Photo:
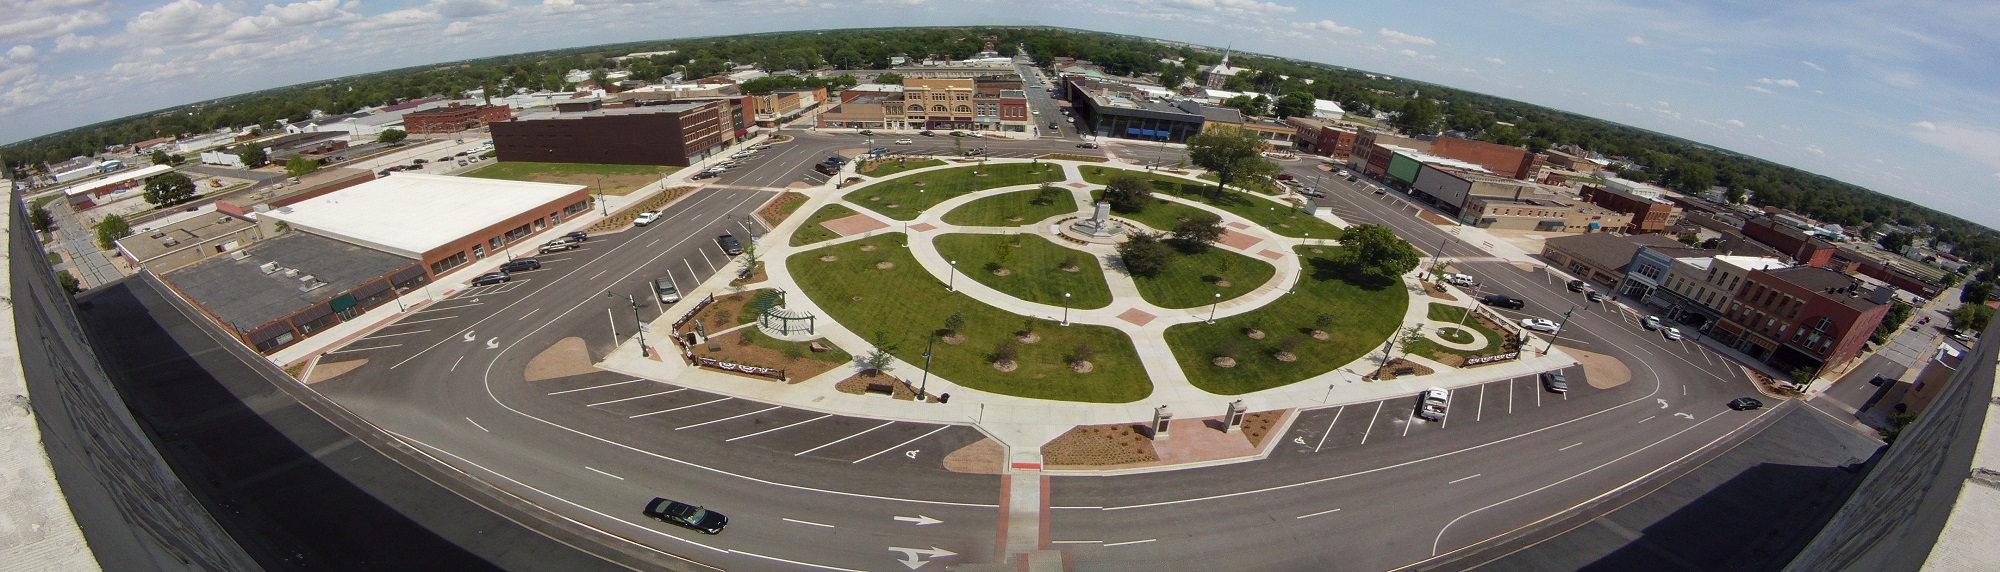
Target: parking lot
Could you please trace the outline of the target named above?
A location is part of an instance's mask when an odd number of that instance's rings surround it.
[[[1304,411],[1294,423],[1286,440],[1273,454],[1308,454],[1337,451],[1341,449],[1441,432],[1484,430],[1483,426],[1505,421],[1516,423],[1553,422],[1572,418],[1580,412],[1575,406],[1581,403],[1595,404],[1598,391],[1588,384],[1582,367],[1559,369],[1567,378],[1569,393],[1554,393],[1544,390],[1536,377],[1528,376],[1490,382],[1451,391],[1449,411],[1442,421],[1433,422],[1415,418],[1416,395]]]

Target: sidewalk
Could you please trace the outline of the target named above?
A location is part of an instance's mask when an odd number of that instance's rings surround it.
[[[1174,359],[1163,334],[1169,326],[1207,320],[1209,308],[1165,309],[1141,300],[1130,279],[1114,270],[1105,272],[1116,298],[1112,305],[1100,309],[1068,311],[1071,323],[1113,327],[1130,336],[1153,385],[1153,393],[1143,400],[1121,404],[1093,404],[1012,397],[970,389],[933,374],[928,380],[929,392],[953,394],[947,405],[836,392],[833,383],[859,372],[851,363],[801,383],[784,384],[684,366],[671,356],[664,362],[641,358],[629,342],[614,351],[598,367],[716,393],[826,413],[917,422],[973,424],[1009,448],[1011,462],[1040,466],[1040,446],[1077,425],[1150,421],[1155,408],[1164,404],[1186,419],[1222,413],[1231,401],[1240,399],[1253,411],[1324,407],[1412,395],[1427,387],[1457,388],[1528,375],[1577,363],[1561,351],[1468,369],[1451,368],[1417,357],[1408,358],[1435,369],[1439,373],[1384,382],[1361,382],[1361,376],[1376,369],[1382,356],[1374,351],[1334,370],[1280,387],[1239,395],[1216,395],[1192,386]],[[909,222],[911,254],[924,269],[943,282],[953,269],[926,237],[955,232],[1047,232],[1047,221],[1028,222],[1018,227],[963,227],[942,222],[942,216],[954,207],[992,195],[1033,189],[1036,185],[1019,185],[975,192],[943,201]],[[1220,303],[1215,310],[1218,318],[1250,311],[1281,300],[1298,277],[1299,259],[1290,251],[1301,239],[1284,238],[1253,224],[1234,230],[1256,241],[1236,246],[1215,246],[1255,257],[1266,251],[1283,251],[1278,259],[1260,256],[1278,268],[1271,279],[1247,294]],[[867,238],[866,233],[800,247],[783,242],[760,246],[768,278],[761,286],[803,292],[783,262],[794,253]],[[1008,312],[1059,320],[1064,309],[1020,300],[972,280],[954,280],[957,290]],[[832,320],[822,322],[818,331],[827,341],[859,356],[873,347],[861,335]],[[1402,323],[1427,323],[1429,302],[1450,303],[1421,295],[1411,273],[1404,282],[1413,292]],[[799,212],[811,212],[861,187],[814,192]],[[807,217],[793,216],[765,236],[765,240],[786,239]],[[691,293],[690,299],[724,288],[733,276],[726,273],[712,278]],[[828,315],[805,296],[791,296],[789,309]],[[1110,246],[1071,247],[1106,260],[1116,250]],[[1077,161],[1043,161],[1060,165],[1070,177],[1081,181]],[[1229,213],[1202,204],[1180,201],[1219,214],[1227,222],[1249,222]],[[1135,310],[1155,317],[1141,325],[1126,320],[1122,315]],[[670,323],[687,311],[679,303],[655,323]],[[901,176],[965,165],[949,164],[897,174]],[[918,371],[917,365],[898,362],[899,371]],[[1071,188],[1081,210],[1084,195]],[[997,163],[1029,160],[991,160]]]

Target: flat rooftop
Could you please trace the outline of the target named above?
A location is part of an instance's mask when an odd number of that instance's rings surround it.
[[[245,332],[348,292],[355,287],[417,263],[416,259],[391,254],[296,230],[237,250],[245,257],[217,256],[161,275],[164,279],[237,332]],[[261,266],[275,262],[280,268],[296,270],[296,276],[282,270],[265,274]],[[307,290],[301,289],[317,282],[325,285]]]
[[[400,173],[259,214],[283,221],[293,226],[380,247],[405,256],[419,258],[430,251],[586,188],[581,185],[524,182],[411,173]]]

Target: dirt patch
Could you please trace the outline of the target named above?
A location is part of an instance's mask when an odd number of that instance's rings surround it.
[[[1160,460],[1152,441],[1142,432],[1143,426],[1132,424],[1078,426],[1044,445],[1042,451],[1045,466],[1052,468],[1063,466],[1097,466],[1152,462]]]
[[[1275,410],[1249,413],[1245,415],[1241,427],[1242,431],[1253,447],[1261,447],[1262,440],[1276,428],[1287,412],[1287,410]]]
[[[766,280],[767,278],[763,262],[758,262],[754,266],[749,276],[745,277],[740,276],[729,283],[730,287],[740,287],[760,283]]]
[[[1429,375],[1436,372],[1421,364],[1398,358],[1389,362],[1387,366],[1380,370],[1381,374],[1380,378],[1370,378],[1375,381],[1386,381],[1398,379],[1399,371],[1409,370],[1409,373],[1399,375],[1417,376]]]
[[[1587,382],[1592,388],[1605,389],[1616,387],[1629,382],[1632,376],[1631,371],[1621,360],[1610,356],[1566,346],[1560,350],[1576,359],[1584,370]]]
[[[808,198],[805,194],[794,192],[784,192],[756,212],[757,216],[765,223],[766,227],[776,227],[796,211]]]
[[[320,363],[311,368],[309,378],[301,381],[309,385],[328,380],[351,371],[368,363],[368,359],[360,359],[329,363]]]
[[[814,353],[810,351],[809,342],[796,342],[772,339],[752,341],[751,336],[764,336],[761,332],[752,327],[709,338],[709,343],[694,346],[695,356],[716,359],[721,361],[783,370],[789,383],[798,383],[846,364],[846,354],[837,352]],[[776,379],[759,376],[760,379]],[[839,361],[830,361],[839,356]],[[715,345],[720,348],[711,350]]]
[[[893,393],[889,395],[897,400],[914,401],[916,397],[915,388],[908,382],[890,375],[871,375],[858,373],[837,383],[834,388],[840,392],[858,395],[867,395],[870,385],[888,385],[893,386]]]
[[[524,375],[527,381],[531,382],[585,374],[597,371],[591,364],[585,341],[578,337],[567,337],[559,341],[532,358],[526,367]]]
[[[1446,226],[1456,226],[1457,222],[1427,210],[1421,212],[1419,216],[1423,220],[1431,223],[1435,225]]]
[[[1428,284],[1424,291],[1429,297],[1449,301],[1458,301],[1457,297],[1450,293],[1448,288],[1441,284]]]
[[[706,332],[715,332],[744,323],[754,322],[755,316],[742,316],[746,306],[760,290],[752,290],[716,297],[714,302],[700,312],[688,324],[683,327],[683,331],[692,331],[692,322],[702,322]]]
[[[1005,447],[994,439],[986,438],[947,454],[942,463],[945,469],[953,472],[977,474],[1001,474],[1007,465]]]

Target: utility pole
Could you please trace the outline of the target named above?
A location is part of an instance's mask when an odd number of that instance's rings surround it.
[[[639,310],[640,306],[636,301],[636,297],[629,294],[626,297],[634,315],[636,326],[638,340],[641,347],[641,357],[650,357],[649,351],[646,340],[644,336],[645,330],[645,324],[640,318]],[[606,296],[614,299],[617,297],[614,293],[606,292]]]
[[[921,402],[926,399],[927,391],[928,370],[931,366],[934,344],[937,338],[937,334],[934,330],[930,337],[925,351],[923,354],[924,361],[923,374],[920,380],[920,385],[917,397],[917,401]]]
[[[1545,355],[1552,350],[1553,345],[1560,337],[1564,328],[1566,327],[1567,322],[1578,308],[1577,306],[1573,305],[1570,309],[1564,313],[1563,319],[1558,325],[1556,333],[1552,335],[1542,354]]]

